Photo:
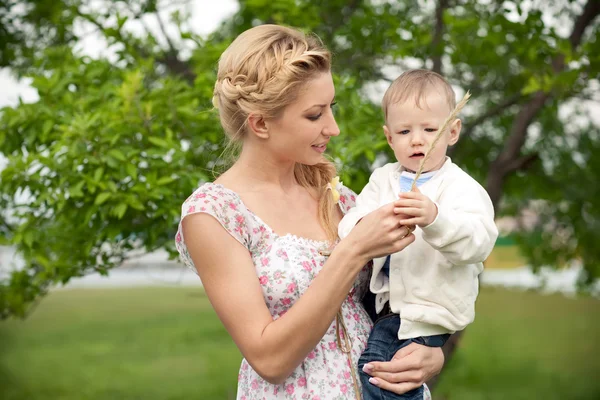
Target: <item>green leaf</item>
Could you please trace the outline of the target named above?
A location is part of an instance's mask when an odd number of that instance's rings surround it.
[[[170,148],[170,146],[167,141],[161,138],[157,137],[148,137],[148,140],[153,144],[160,147],[165,148]]]
[[[161,186],[168,184],[176,180],[172,177],[162,177],[156,181],[156,185]]]
[[[102,192],[97,195],[97,196],[94,203],[96,205],[100,205],[102,204],[112,196],[113,195],[109,192]]]
[[[28,230],[23,233],[23,242],[26,246],[31,247],[32,247],[34,238],[34,234],[32,230]]]
[[[126,170],[128,174],[134,181],[137,180],[138,173],[137,172],[137,168],[132,164],[126,164]]]
[[[128,205],[135,209],[140,211],[144,211],[145,209],[144,205],[135,197],[131,196],[127,198],[127,201]]]
[[[127,160],[124,154],[119,150],[115,149],[112,149],[107,153],[116,159],[120,161],[125,161]]]
[[[108,188],[111,192],[116,193],[118,190],[117,185],[112,181],[107,181],[106,184]]]
[[[99,182],[101,179],[104,173],[104,169],[103,167],[99,167],[95,170],[94,175],[94,181]]]
[[[115,216],[119,219],[122,219],[128,207],[129,206],[125,203],[120,203],[112,210],[111,214]]]
[[[85,194],[81,191],[86,182],[82,180],[69,189],[69,195],[74,198],[83,197],[84,195]]]
[[[540,81],[535,77],[531,77],[528,81],[526,85],[521,91],[522,95],[527,95],[538,91],[541,90],[542,86]]]

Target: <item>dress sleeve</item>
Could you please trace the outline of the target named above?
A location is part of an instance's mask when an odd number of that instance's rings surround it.
[[[180,255],[183,262],[190,268],[196,271],[195,267],[188,251],[182,229],[182,223],[183,219],[190,215],[200,213],[208,214],[215,218],[228,233],[245,247],[249,249],[250,245],[252,228],[251,229],[252,219],[248,211],[237,194],[219,185],[211,184],[205,184],[199,188],[186,199],[182,206],[181,218],[176,235],[176,247]]]
[[[345,214],[356,205],[356,194],[350,189],[345,186],[341,183],[337,187],[339,194],[340,192],[339,206],[343,214]]]

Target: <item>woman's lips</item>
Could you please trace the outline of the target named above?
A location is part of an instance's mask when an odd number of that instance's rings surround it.
[[[313,145],[312,148],[316,151],[320,153],[324,153],[326,151],[327,145],[328,144],[324,144],[322,145]]]

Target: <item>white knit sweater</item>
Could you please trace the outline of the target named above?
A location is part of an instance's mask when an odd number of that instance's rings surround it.
[[[494,222],[493,206],[486,190],[448,158],[441,169],[428,181],[419,187],[420,191],[437,204],[438,214],[433,223],[414,232],[416,240],[402,251],[391,255],[389,278],[381,271],[385,258],[375,259],[370,285],[371,291],[376,294],[376,308],[379,313],[388,300],[393,312],[400,314],[402,321],[398,335],[400,339],[454,332],[463,329],[474,320],[474,305],[478,292],[478,276],[483,270],[483,262],[491,252],[499,233]],[[400,191],[399,177],[402,170],[399,163],[391,163],[375,170],[371,176],[369,182],[357,198],[356,206],[345,215],[339,225],[340,239],[346,237],[359,220],[372,211],[397,199]]]

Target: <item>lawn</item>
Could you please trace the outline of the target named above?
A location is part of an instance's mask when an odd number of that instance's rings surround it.
[[[189,288],[140,288],[142,289],[72,290],[55,291],[43,300],[26,321],[9,321],[0,323],[0,400],[24,400],[59,399],[63,400],[168,399],[229,399],[235,397],[235,386],[240,356],[217,319],[201,289]],[[477,319],[464,336],[462,346],[445,370],[440,385],[434,394],[435,398],[468,400],[475,399],[600,399],[600,393],[600,301],[588,298],[570,299],[558,295],[544,296],[533,293],[484,288],[478,301]]]

